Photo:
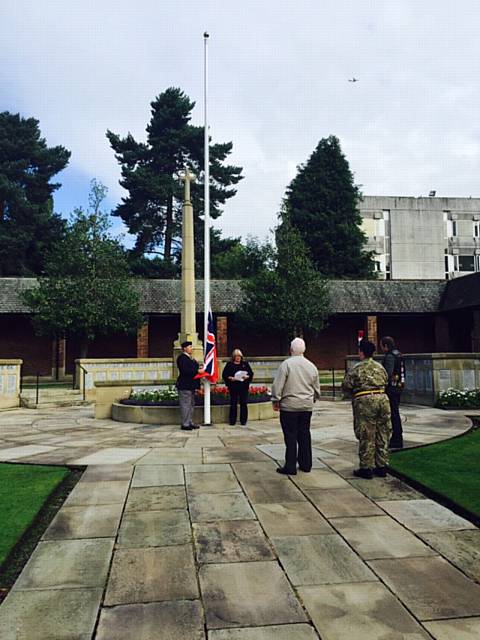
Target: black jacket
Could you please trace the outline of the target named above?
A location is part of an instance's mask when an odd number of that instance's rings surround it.
[[[191,358],[185,353],[181,353],[177,359],[177,366],[180,374],[177,379],[176,386],[178,390],[195,390],[200,388],[200,379],[194,379],[194,376],[197,375],[199,369],[199,365],[197,361]]]
[[[223,370],[222,377],[228,388],[232,387],[235,389],[239,390],[247,388],[253,379],[253,372],[248,362],[243,360],[238,364],[236,364],[232,361],[228,362],[225,366]],[[230,377],[232,377],[239,371],[246,371],[249,377],[248,379],[243,382],[237,381],[233,382],[227,379]]]
[[[398,385],[398,379],[400,375],[400,370],[401,354],[398,349],[394,348],[386,352],[383,359],[382,363],[387,373],[388,377],[388,381],[387,388],[396,388]]]

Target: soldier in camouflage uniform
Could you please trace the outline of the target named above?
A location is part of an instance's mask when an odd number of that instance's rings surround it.
[[[389,443],[391,431],[391,421],[390,404],[385,391],[385,386],[388,381],[388,376],[383,366],[373,360],[372,356],[375,350],[375,344],[366,340],[361,340],[359,347],[360,362],[346,373],[342,386],[343,390],[352,395],[353,401],[354,427],[355,436],[359,441],[359,450],[360,468],[354,471],[354,476],[370,479],[375,475],[385,478],[389,457]]]

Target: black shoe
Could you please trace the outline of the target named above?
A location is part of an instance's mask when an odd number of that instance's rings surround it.
[[[201,427],[197,424],[195,424],[191,423],[190,426],[193,429],[198,429]]]
[[[296,471],[292,471],[294,472],[289,471],[284,467],[280,467],[276,469],[276,472],[283,475],[296,475],[297,473]]]
[[[389,446],[390,449],[402,449],[404,445],[403,446],[403,441],[390,441]]]
[[[248,424],[246,422],[242,422],[241,425],[241,426],[245,426]]]
[[[365,479],[372,479],[373,477],[373,471],[370,469],[364,468],[354,469],[353,474],[354,476]]]
[[[385,467],[377,467],[373,470],[373,474],[378,477],[382,477],[383,478],[387,476],[387,468]]]
[[[300,471],[301,471],[305,473],[309,473],[311,470],[312,469],[307,469],[299,467]]]
[[[194,429],[194,427],[190,425],[191,426],[181,426],[181,429],[184,430],[185,430],[189,431]]]
[[[230,422],[229,425],[230,426],[235,426],[236,423],[234,423]]]

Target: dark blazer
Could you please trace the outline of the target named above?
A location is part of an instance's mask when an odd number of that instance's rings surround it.
[[[232,361],[228,362],[225,366],[223,370],[222,377],[224,381],[228,388],[232,388],[237,390],[248,389],[249,384],[253,381],[253,372],[248,362],[243,360],[238,364],[236,364]],[[246,371],[250,377],[247,380],[242,382],[238,381],[233,382],[227,379],[228,377],[232,377],[239,371]]]
[[[194,379],[194,376],[197,375],[199,369],[199,365],[197,361],[191,358],[185,353],[181,353],[177,359],[177,365],[180,374],[177,379],[176,386],[178,390],[195,390],[200,388],[200,379]]]

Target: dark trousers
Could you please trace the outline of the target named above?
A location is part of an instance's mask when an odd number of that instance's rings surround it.
[[[296,472],[297,462],[301,470],[310,471],[312,464],[312,452],[311,443],[310,424],[312,412],[292,412],[280,411],[280,421],[284,437],[286,447],[285,464],[285,470],[292,472]]]
[[[248,388],[235,389],[232,385],[229,389],[230,397],[230,404],[229,421],[230,425],[234,425],[236,423],[237,415],[237,405],[240,401],[240,421],[242,425],[246,425],[248,418],[248,406],[247,402],[248,396]]]
[[[393,389],[386,388],[386,392],[389,399],[391,411],[392,433],[390,443],[396,445],[403,445],[403,432],[399,408],[401,396],[401,393]]]

